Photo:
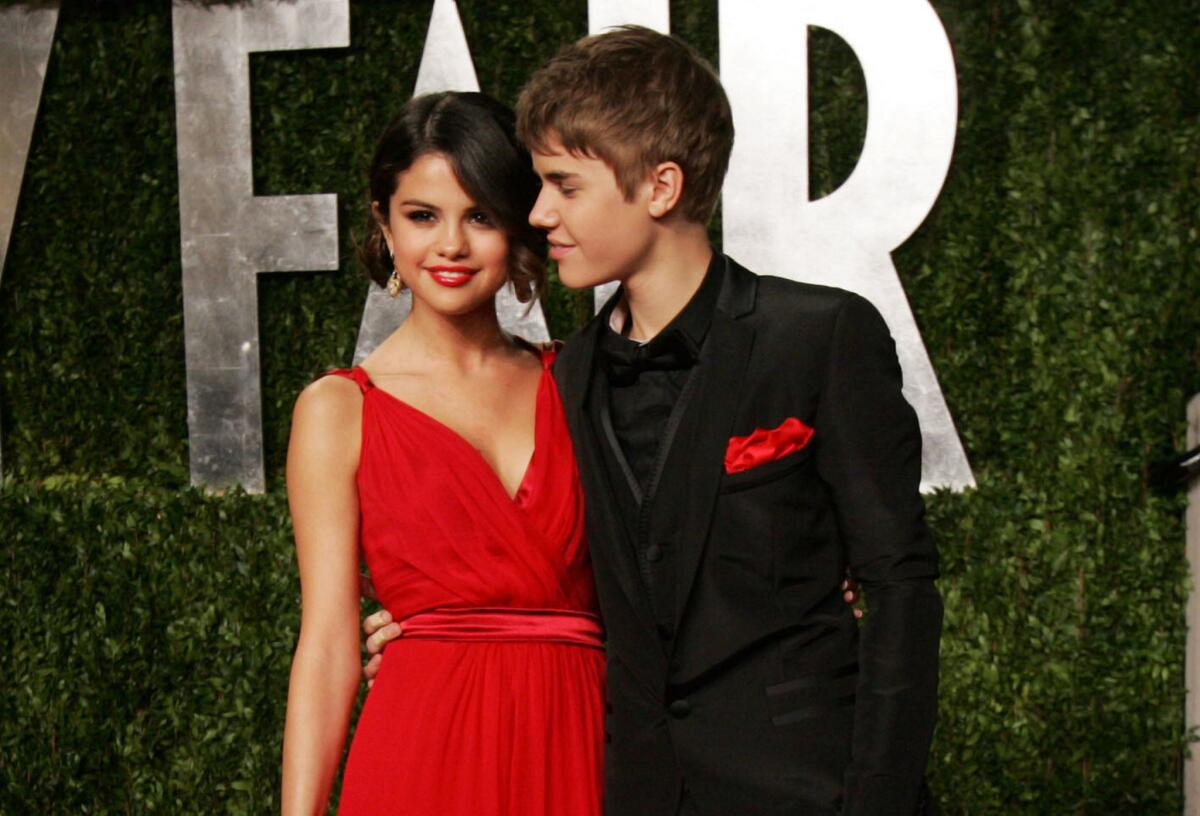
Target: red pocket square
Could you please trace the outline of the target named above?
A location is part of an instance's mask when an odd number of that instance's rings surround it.
[[[731,437],[728,443],[724,461],[726,474],[732,474],[747,470],[762,464],[780,459],[805,447],[812,437],[815,430],[797,418],[791,417],[774,429],[757,429],[747,436]]]

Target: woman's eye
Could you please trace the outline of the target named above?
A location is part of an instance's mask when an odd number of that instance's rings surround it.
[[[423,223],[432,221],[434,217],[430,211],[424,210],[415,210],[407,213],[406,217],[411,221],[419,223]]]
[[[470,222],[482,226],[494,226],[494,222],[490,216],[483,212],[475,212],[469,218]]]

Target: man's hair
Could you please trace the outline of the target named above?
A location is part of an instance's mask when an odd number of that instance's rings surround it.
[[[534,74],[521,92],[516,108],[518,137],[533,150],[545,153],[556,138],[569,153],[603,159],[612,169],[627,200],[656,164],[666,161],[678,162],[685,174],[680,210],[687,219],[706,224],[714,211],[728,165],[735,132],[729,103],[715,71],[693,48],[679,39],[639,26],[624,26],[571,43]]]

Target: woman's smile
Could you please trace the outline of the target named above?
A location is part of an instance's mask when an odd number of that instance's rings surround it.
[[[457,287],[468,283],[478,270],[472,267],[457,265],[439,265],[426,267],[433,280],[443,286],[450,287]]]

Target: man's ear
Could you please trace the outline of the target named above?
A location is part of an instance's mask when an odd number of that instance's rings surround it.
[[[388,250],[389,254],[395,255],[392,248],[392,238],[387,220],[383,215],[378,201],[372,201],[371,206],[371,212],[373,217],[378,224],[384,237]]]
[[[685,181],[683,170],[679,164],[673,161],[658,163],[651,171],[649,181],[651,188],[648,209],[649,214],[659,220],[674,211],[682,197]]]

